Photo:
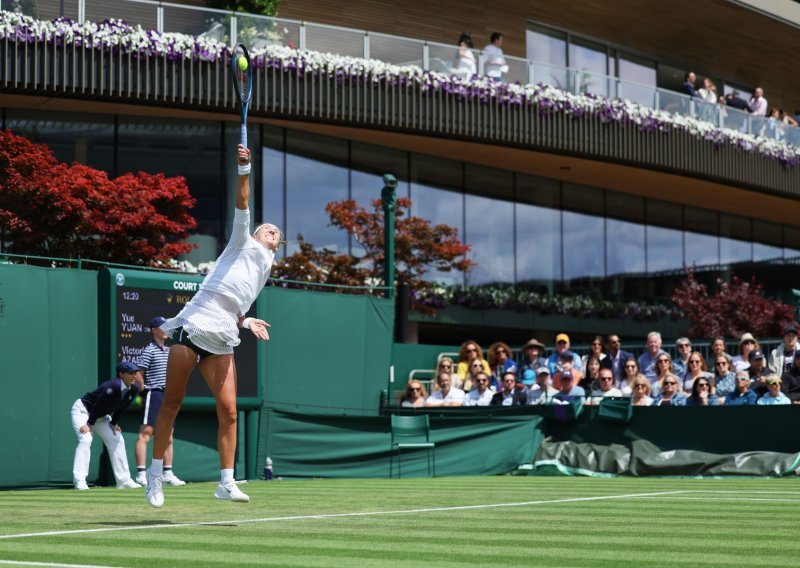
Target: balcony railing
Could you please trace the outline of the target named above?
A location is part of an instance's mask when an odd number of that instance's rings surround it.
[[[86,20],[98,22],[111,18],[122,19],[132,25],[164,32],[175,32],[198,36],[208,36],[230,45],[241,42],[255,49],[271,44],[356,57],[371,58],[398,65],[417,65],[424,70],[457,74],[457,46],[341,27],[147,0],[40,0],[31,3],[0,0],[0,9],[15,9],[20,4],[24,14],[40,19],[51,19],[63,16],[81,22]],[[589,93],[606,97],[627,99],[646,107],[697,118],[721,127],[773,139],[800,146],[800,129],[766,117],[756,117],[734,108],[706,102],[680,93],[581,70],[556,66],[506,55],[509,68],[504,80],[526,84],[545,83],[575,94]],[[483,75],[483,58],[480,50],[473,50],[479,74]]]

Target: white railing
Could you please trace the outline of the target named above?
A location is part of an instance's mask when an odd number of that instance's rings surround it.
[[[459,74],[458,46],[335,26],[148,0],[6,0],[0,0],[0,9],[17,11],[38,19],[65,17],[81,22],[86,20],[97,22],[112,18],[125,20],[128,24],[162,32],[174,32],[197,36],[209,36],[229,45],[240,42],[256,49],[272,44],[362,58],[371,58],[398,65],[416,65],[425,70],[453,74]],[[765,137],[800,146],[800,129],[767,117],[756,117],[734,108],[706,102],[677,92],[588,72],[510,56],[505,56],[509,68],[503,80],[525,84],[546,83],[575,94],[586,93],[612,98],[627,99],[646,107],[697,118],[725,128]],[[472,50],[478,73],[483,74],[483,59],[481,50]]]

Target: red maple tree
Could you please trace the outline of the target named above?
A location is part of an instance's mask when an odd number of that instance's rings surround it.
[[[372,202],[373,211],[369,211],[350,199],[331,203],[325,207],[332,225],[348,232],[363,248],[363,255],[338,254],[326,249],[318,250],[299,236],[300,250],[282,261],[273,271],[273,276],[301,281],[316,282],[354,286],[383,285],[384,249],[383,225],[384,219],[380,198]],[[467,258],[471,246],[459,242],[457,229],[442,224],[434,225],[425,219],[407,214],[412,202],[406,198],[398,198],[395,211],[395,259],[397,284],[406,284],[412,289],[419,290],[432,286],[422,277],[431,271],[448,272],[468,272],[477,263]]]
[[[776,299],[763,297],[763,284],[758,283],[754,275],[748,282],[732,274],[730,283],[718,278],[716,282],[716,290],[712,294],[706,285],[697,281],[694,268],[687,268],[685,280],[673,292],[671,299],[685,314],[691,322],[690,336],[711,338],[717,336],[737,337],[747,332],[763,337],[780,336],[785,326],[794,320],[794,308]]]
[[[77,163],[69,165],[59,162],[48,148],[7,131],[0,131],[0,236],[8,253],[65,258],[82,258],[129,264],[146,265],[168,260],[191,250],[191,245],[183,242],[197,223],[188,211],[195,202],[183,177],[166,178],[163,174],[129,173],[112,180],[102,171]]]

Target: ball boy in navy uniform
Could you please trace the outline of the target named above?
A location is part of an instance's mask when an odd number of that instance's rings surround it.
[[[131,479],[123,437],[117,422],[139,392],[137,379],[138,367],[129,361],[117,364],[117,376],[103,383],[96,389],[85,394],[74,403],[71,412],[72,425],[78,439],[73,468],[74,487],[78,490],[88,490],[86,479],[89,470],[90,454],[93,432],[99,435],[107,447],[118,489],[137,488],[142,486]]]

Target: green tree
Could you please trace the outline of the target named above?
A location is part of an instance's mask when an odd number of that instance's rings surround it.
[[[254,14],[269,16],[276,16],[279,0],[207,0],[208,6],[212,8]]]

